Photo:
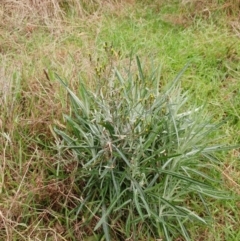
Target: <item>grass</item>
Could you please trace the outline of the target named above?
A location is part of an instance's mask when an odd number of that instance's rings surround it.
[[[230,16],[230,6],[234,1],[228,2],[228,8],[225,4],[208,6],[212,14],[206,17],[200,7],[193,11],[186,5],[179,8],[173,3],[152,2],[148,5],[139,3],[131,4],[123,1],[121,4],[109,3],[105,9],[97,7],[89,9],[91,14],[87,14],[87,9],[82,13],[80,8],[65,15],[45,16],[44,19],[36,13],[32,19],[27,10],[27,3],[18,16],[11,14],[19,9],[9,8],[9,4],[1,7],[0,43],[0,56],[2,64],[0,70],[0,128],[1,164],[0,207],[2,224],[0,234],[1,240],[82,240],[87,235],[92,233],[92,228],[81,230],[81,220],[76,220],[71,210],[82,200],[76,193],[76,178],[77,166],[76,162],[69,163],[68,160],[76,158],[70,153],[64,157],[61,148],[63,144],[51,131],[55,125],[65,127],[62,113],[68,113],[70,104],[66,100],[66,93],[54,76],[54,71],[67,80],[71,89],[77,90],[79,78],[84,79],[90,88],[94,88],[96,81],[96,69],[109,63],[121,69],[127,66],[129,55],[139,54],[143,69],[148,66],[161,64],[161,80],[164,86],[176,76],[186,63],[190,61],[190,65],[182,78],[182,89],[190,91],[192,103],[199,105],[206,104],[207,110],[217,122],[227,117],[227,121],[215,136],[223,136],[222,143],[239,144],[239,138],[239,56],[239,27],[233,13]],[[237,240],[239,236],[238,226],[239,220],[239,149],[222,153],[217,156],[222,162],[219,166],[224,190],[231,190],[232,200],[224,201],[208,200],[209,209],[213,216],[212,226],[188,226],[192,240]],[[104,48],[104,42],[113,46],[115,54],[110,59]],[[195,198],[187,201],[196,206],[198,214],[203,211]],[[108,68],[100,73],[102,77],[107,76]],[[58,151],[51,149],[54,145],[59,147]],[[215,178],[220,178],[216,171]]]
[[[184,205],[182,201],[194,196],[198,196],[202,206],[206,205],[203,195],[215,198],[227,198],[226,194],[216,191],[209,183],[215,179],[205,173],[208,168],[215,169],[216,158],[212,157],[212,152],[222,150],[221,146],[217,145],[213,146],[209,145],[209,133],[216,130],[217,126],[201,120],[200,116],[204,116],[201,107],[190,109],[183,108],[187,101],[187,93],[181,93],[181,89],[178,83],[182,73],[180,73],[168,87],[160,88],[161,82],[159,72],[155,68],[147,75],[143,71],[139,58],[137,58],[137,72],[131,72],[132,66],[131,61],[125,78],[115,69],[115,76],[111,74],[105,79],[99,79],[100,83],[96,85],[95,90],[91,93],[81,82],[78,91],[79,98],[72,92],[62,80],[58,77],[69,93],[73,114],[64,116],[67,124],[64,131],[55,127],[55,132],[63,138],[65,144],[61,149],[71,150],[76,157],[78,167],[75,175],[83,187],[78,192],[82,199],[75,209],[76,217],[85,217],[82,225],[95,226],[93,231],[97,231],[101,226],[104,233],[104,240],[126,239],[130,237],[134,240],[153,238],[171,240],[181,235],[187,240],[191,240],[185,225],[189,221],[207,223],[204,219],[196,214],[189,205]],[[141,227],[142,233],[137,232]],[[207,208],[204,212],[208,212]]]

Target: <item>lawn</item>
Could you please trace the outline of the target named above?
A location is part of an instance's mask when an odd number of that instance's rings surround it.
[[[0,240],[110,240],[108,233],[114,232],[112,240],[184,240],[229,241],[240,240],[240,167],[239,163],[240,121],[240,27],[239,19],[240,7],[237,1],[156,1],[83,1],[44,1],[37,3],[26,0],[20,2],[3,0],[0,6],[0,188]],[[210,195],[203,200],[201,195],[187,194],[181,202],[202,218],[206,219],[207,224],[191,222],[187,218],[181,221],[185,226],[178,234],[171,236],[175,222],[169,217],[169,237],[162,231],[153,231],[150,227],[152,221],[145,222],[145,204],[137,201],[136,209],[126,209],[139,214],[140,219],[125,219],[126,223],[135,223],[136,230],[117,217],[111,225],[112,232],[95,209],[99,202],[88,205],[87,217],[80,211],[79,204],[83,203],[84,198],[81,194],[87,178],[91,180],[90,171],[81,178],[78,172],[84,165],[80,165],[69,143],[64,142],[64,133],[76,134],[64,115],[74,116],[75,110],[71,98],[75,92],[83,101],[86,97],[84,108],[93,113],[105,106],[105,97],[114,101],[113,110],[118,100],[115,96],[119,95],[119,106],[124,109],[131,101],[131,108],[121,112],[122,119],[117,119],[116,128],[123,130],[122,125],[135,107],[134,103],[142,102],[142,92],[146,93],[148,99],[153,94],[158,97],[156,90],[164,91],[176,77],[188,64],[177,85],[176,89],[188,95],[188,101],[183,105],[186,109],[204,106],[204,111],[196,118],[201,122],[206,116],[214,123],[222,122],[221,126],[205,138],[212,145],[221,143],[227,147],[236,146],[216,153],[215,157],[218,161],[203,167],[200,171],[213,178],[211,185],[228,194],[223,198],[218,199]],[[122,75],[117,75],[120,82],[129,75],[131,61],[131,80],[146,79],[146,85],[138,87],[139,96],[132,98],[117,85],[113,81],[113,70],[118,70]],[[112,125],[106,122],[99,122],[104,136],[108,130],[112,139]],[[142,146],[133,138],[128,142],[124,143],[123,148],[129,145],[132,149],[141,150]],[[140,108],[147,108],[156,102],[147,100]],[[151,74],[153,69],[159,73],[159,83]],[[117,149],[116,160],[121,156],[128,164],[126,157]],[[118,203],[117,210],[130,202],[125,198],[123,203]],[[174,106],[183,100],[176,93]],[[87,95],[82,92],[86,89],[99,95]],[[139,229],[143,231],[139,236],[130,235]],[[164,147],[157,155],[168,155]],[[104,107],[98,118],[108,114]],[[109,89],[114,88],[115,97],[109,95]],[[113,155],[112,146],[108,144],[109,153]],[[159,114],[152,109],[155,120]],[[103,230],[94,228],[102,223]],[[135,89],[130,80],[128,88]],[[138,125],[141,131],[145,125]],[[161,113],[166,114],[165,106]],[[94,183],[94,192],[98,183]],[[88,103],[94,103],[89,108]]]

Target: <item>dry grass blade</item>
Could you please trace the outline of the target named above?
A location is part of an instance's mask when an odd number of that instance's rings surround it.
[[[27,17],[28,17],[32,15],[32,17],[41,17],[41,18],[46,20],[50,18],[58,18],[64,15],[64,13],[60,5],[60,1],[56,0],[44,0],[38,1],[24,0],[20,1],[12,0],[2,0],[2,6],[4,7],[5,11],[12,14],[17,13],[19,14],[17,15],[22,17],[20,19]]]

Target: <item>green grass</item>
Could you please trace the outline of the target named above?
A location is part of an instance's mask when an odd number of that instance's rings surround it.
[[[26,9],[18,15],[9,13],[18,10],[1,8],[0,45],[0,125],[0,148],[1,170],[0,189],[1,193],[0,202],[1,217],[3,224],[0,233],[0,240],[80,240],[87,235],[92,235],[92,227],[83,230],[79,228],[83,220],[75,220],[72,211],[82,199],[76,194],[76,176],[78,168],[76,162],[68,163],[69,158],[74,160],[75,156],[71,153],[64,157],[61,148],[63,144],[52,131],[54,126],[65,126],[62,113],[68,113],[70,105],[67,100],[67,95],[54,76],[55,71],[69,83],[71,90],[77,90],[80,77],[92,91],[97,83],[96,70],[107,64],[107,68],[99,73],[102,78],[108,76],[110,65],[117,66],[120,71],[128,66],[128,56],[140,55],[143,71],[149,71],[149,65],[161,66],[161,83],[165,86],[176,76],[186,63],[191,62],[182,79],[181,84],[184,91],[188,90],[191,98],[186,107],[205,104],[208,112],[216,122],[228,118],[225,123],[214,136],[225,136],[218,141],[225,144],[239,144],[240,129],[239,68],[240,49],[238,25],[234,25],[234,14],[229,17],[229,8],[219,10],[213,6],[208,6],[211,11],[211,16],[206,18],[198,8],[194,8],[194,14],[190,14],[192,8],[178,7],[178,3],[162,3],[158,1],[148,4],[110,4],[105,9],[99,8],[95,13],[93,6],[90,6],[92,14],[83,16],[79,10],[69,11],[67,16],[60,20],[57,16],[42,21],[41,16],[32,18]],[[192,240],[238,240],[239,206],[239,149],[232,151],[219,153],[218,157],[221,161],[218,172],[214,172],[215,178],[224,181],[223,190],[230,190],[233,199],[228,201],[207,199],[209,209],[213,216],[213,221],[210,227],[189,225],[188,230],[191,234]],[[199,213],[203,212],[198,200],[194,197],[190,200],[185,200]],[[115,53],[112,57],[104,48],[105,41],[110,47],[111,43]],[[22,14],[25,18],[13,18]],[[183,17],[187,17],[185,22],[179,20]],[[59,146],[58,152],[52,147]],[[48,79],[44,73],[44,69],[48,74]]]
[[[73,211],[77,218],[83,216],[84,220],[82,226],[93,226],[94,231],[103,230],[104,238],[108,240],[121,238],[126,239],[130,237],[134,240],[153,238],[171,240],[181,235],[185,240],[191,240],[185,224],[197,222],[207,224],[205,217],[208,212],[207,203],[203,196],[228,199],[228,195],[224,194],[213,188],[211,183],[218,182],[216,167],[217,159],[212,156],[213,152],[225,150],[222,146],[210,144],[209,134],[217,129],[217,125],[211,124],[201,118],[205,116],[201,107],[186,108],[188,93],[182,92],[179,83],[183,71],[165,88],[161,87],[160,77],[158,69],[154,68],[148,73],[143,72],[139,58],[137,58],[137,71],[132,72],[132,63],[130,62],[125,78],[116,70],[105,79],[99,79],[100,83],[96,86],[94,91],[90,92],[81,82],[77,91],[77,95],[58,77],[70,95],[72,111],[72,115],[64,115],[67,125],[65,131],[55,127],[55,132],[63,138],[65,144],[61,149],[71,150],[75,156],[78,167],[75,176],[83,186],[78,192],[82,199]],[[204,218],[199,216],[192,207],[184,203],[187,199],[198,196],[198,206],[205,206],[205,210],[201,211],[201,216],[205,213]],[[214,175],[208,174],[207,169],[212,169]],[[140,235],[138,231],[141,227],[142,231]]]

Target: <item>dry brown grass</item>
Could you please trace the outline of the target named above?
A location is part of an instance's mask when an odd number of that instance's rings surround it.
[[[46,0],[37,1],[27,0],[18,1],[14,0],[3,0],[2,7],[4,10],[4,20],[8,22],[16,21],[17,19],[18,24],[22,24],[25,21],[31,21],[31,23],[34,19],[35,21],[40,19],[45,23],[49,22],[50,19],[57,19],[61,18],[64,14],[64,13],[60,6],[59,1],[51,0],[50,1]]]
[[[182,4],[183,8],[187,8],[191,17],[197,16],[208,17],[215,11],[219,11],[220,10],[226,12],[228,16],[234,15],[238,15],[240,11],[240,2],[237,0],[226,0],[222,3],[218,3],[220,2],[216,0],[182,0]]]
[[[1,6],[0,17],[1,18],[10,23],[14,18],[20,24],[25,21],[32,22],[40,21],[46,24],[50,24],[54,21],[58,21],[62,20],[69,8],[79,17],[85,17],[92,13],[96,14],[100,13],[104,10],[108,9],[111,11],[118,11],[128,4],[132,5],[135,4],[135,0],[120,0],[122,1],[114,0],[99,0],[95,1],[91,0],[72,0],[68,1],[60,0],[23,0],[19,1],[15,0],[2,0]]]
[[[2,59],[2,64],[0,68],[0,106],[4,106],[7,101],[8,95],[10,94],[11,90],[11,81],[10,77],[7,72],[6,67],[6,62],[5,64],[4,59]]]
[[[164,14],[161,18],[165,21],[173,25],[177,26],[188,27],[193,24],[195,18],[209,20],[216,12],[226,15],[227,21],[234,30],[238,35],[239,29],[238,24],[240,17],[240,2],[235,0],[227,0],[222,3],[218,3],[220,2],[216,0],[180,0],[176,3],[178,8],[178,13],[168,14]],[[155,1],[152,5],[155,11],[159,12],[161,8],[167,5],[172,5],[172,1]]]

